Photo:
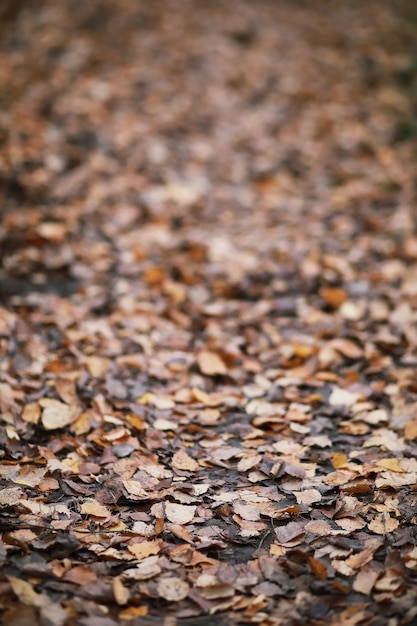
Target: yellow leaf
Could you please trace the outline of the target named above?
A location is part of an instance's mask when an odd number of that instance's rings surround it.
[[[346,454],[337,451],[332,453],[332,464],[335,469],[346,468],[348,461]]]
[[[284,555],[286,551],[285,548],[279,545],[273,543],[272,545],[271,543],[269,550],[270,554],[274,555],[275,556],[282,556]]]
[[[386,458],[388,459],[383,459],[377,462],[377,466],[382,467],[391,471],[397,472],[404,473],[404,471],[400,465],[398,459],[394,458]]]
[[[18,598],[21,602],[27,606],[33,606],[38,607],[42,606],[45,602],[45,598],[34,590],[32,585],[28,582],[20,579],[13,576],[7,576],[8,579],[12,588],[13,592]]]

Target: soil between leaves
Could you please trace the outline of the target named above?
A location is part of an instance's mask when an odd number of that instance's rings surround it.
[[[37,8],[7,2],[2,10],[1,60],[0,173],[2,213],[0,224],[0,478],[1,482],[0,609],[4,625],[65,626],[260,624],[264,626],[414,624],[416,619],[417,362],[417,262],[415,150],[417,86],[414,3],[410,2],[314,2],[193,0],[62,2],[43,1]]]

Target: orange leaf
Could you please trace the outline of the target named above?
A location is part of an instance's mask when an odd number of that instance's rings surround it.
[[[134,619],[138,617],[145,617],[148,613],[148,607],[144,606],[138,607],[130,607],[122,610],[118,615],[119,619],[123,620],[127,620],[129,621]]]

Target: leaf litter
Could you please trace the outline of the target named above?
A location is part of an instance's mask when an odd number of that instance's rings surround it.
[[[63,626],[258,624],[264,626],[413,624],[417,618],[416,487],[417,476],[416,297],[415,143],[416,129],[415,12],[412,1],[308,3],[225,1],[81,3],[42,1],[40,8],[6,1],[1,11],[0,204],[0,482],[0,612],[3,623]]]

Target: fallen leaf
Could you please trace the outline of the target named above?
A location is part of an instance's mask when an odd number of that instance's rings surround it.
[[[42,413],[41,420],[43,427],[47,430],[53,430],[63,428],[70,425],[76,418],[78,413],[78,410],[56,400],[48,400],[47,405],[45,400],[41,400],[39,404],[44,407]]]
[[[127,579],[132,579],[137,581],[150,579],[158,575],[161,571],[161,567],[159,563],[159,556],[149,556],[143,560],[134,568],[130,568],[124,571],[120,576],[122,580]]]
[[[30,423],[37,424],[40,418],[41,414],[40,405],[36,402],[26,404],[22,412],[22,419],[26,422]]]
[[[332,348],[336,350],[342,354],[350,359],[355,360],[361,359],[364,355],[363,349],[359,347],[356,343],[348,339],[338,338],[331,341]]]
[[[308,506],[314,503],[320,502],[322,498],[321,493],[316,489],[308,489],[298,492],[294,492],[296,499],[298,504],[302,504]]]
[[[391,517],[387,514],[378,514],[373,520],[368,523],[368,529],[377,534],[384,535],[388,533],[392,532],[398,528],[399,524],[399,520]]]
[[[177,469],[184,471],[190,471],[194,472],[199,471],[200,467],[198,463],[183,450],[178,450],[174,455],[172,459],[172,466]]]
[[[320,295],[326,303],[331,307],[335,309],[339,308],[348,298],[347,294],[343,289],[335,287],[322,287],[319,292]]]
[[[137,607],[133,606],[125,609],[119,612],[118,616],[119,620],[125,620],[129,621],[138,618],[147,616],[149,610],[147,606],[141,606]]]
[[[417,419],[413,419],[407,421],[404,427],[404,435],[407,440],[414,441],[417,439]]]
[[[362,594],[366,595],[370,594],[379,576],[379,573],[375,571],[369,566],[365,564],[360,570],[356,576],[352,586],[355,591]]]
[[[114,598],[118,605],[125,605],[129,601],[130,595],[130,590],[124,586],[122,581],[120,577],[118,575],[113,579],[112,584],[113,594]]]
[[[215,352],[208,350],[201,350],[197,355],[197,362],[199,366],[201,372],[205,375],[211,376],[220,375],[227,375],[228,371],[226,366],[224,362],[220,356]]]
[[[111,517],[111,513],[109,509],[105,506],[101,504],[95,499],[89,499],[84,501],[81,505],[80,509],[81,513],[92,516],[100,518],[107,518]]]
[[[109,368],[110,364],[109,359],[98,356],[85,357],[84,362],[90,374],[95,378],[105,376]]]
[[[174,524],[182,525],[191,522],[194,518],[197,506],[193,505],[185,505],[169,502],[167,501],[165,509],[167,519]]]
[[[28,582],[13,576],[6,576],[12,588],[13,592],[24,605],[31,606],[40,607],[44,605],[47,598],[38,593],[34,590],[32,585]]]
[[[139,560],[146,558],[151,555],[154,555],[159,553],[161,549],[161,539],[151,540],[152,541],[146,540],[141,542],[128,545],[128,550]]]
[[[234,510],[239,516],[245,520],[250,521],[256,521],[260,519],[260,511],[256,506],[245,504],[238,502],[234,502],[233,506]]]
[[[189,592],[189,585],[184,581],[178,578],[172,577],[167,577],[159,580],[157,587],[157,591],[158,595],[168,601],[173,602],[178,602],[186,598]]]
[[[341,388],[334,388],[329,398],[329,405],[336,407],[345,407],[349,408],[356,402],[358,398],[358,394]]]
[[[275,534],[277,539],[280,544],[290,543],[301,538],[305,532],[304,528],[305,526],[305,522],[290,522],[285,525],[275,528]]]

